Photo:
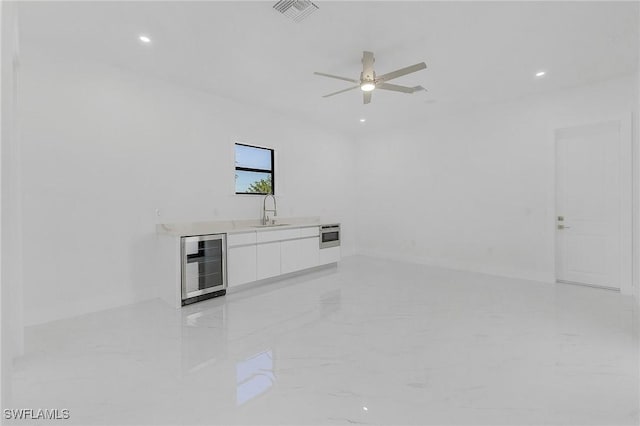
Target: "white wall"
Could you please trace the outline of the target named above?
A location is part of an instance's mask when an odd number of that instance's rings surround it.
[[[424,121],[399,131],[359,140],[357,235],[360,253],[388,257],[453,268],[550,282],[554,280],[554,129],[629,116],[637,107],[637,79],[634,75],[584,87],[485,106],[476,110],[448,116],[426,116]]]
[[[226,99],[129,74],[101,65],[56,60],[26,47],[22,51],[20,110],[23,123],[22,174],[23,188],[25,323],[29,325],[139,301],[158,295],[151,279],[155,248],[154,223],[260,217],[260,198],[233,195],[233,141],[276,148],[278,203],[280,216],[323,216],[344,222],[344,255],[356,252],[468,270],[553,282],[554,154],[553,129],[605,120],[637,110],[637,78],[631,76],[589,86],[492,105],[455,115],[432,116],[410,128],[353,141],[348,137]]]
[[[23,352],[22,293],[20,259],[21,233],[21,212],[19,166],[19,145],[17,135],[16,91],[17,81],[16,75],[18,63],[18,22],[16,4],[12,2],[1,2],[0,7],[1,80],[0,91],[2,101],[1,106],[0,184],[1,191],[0,204],[1,219],[0,224],[0,301],[2,345],[1,356],[1,384],[0,388],[2,407],[10,406],[10,393],[12,373],[12,359]]]
[[[23,122],[24,264],[25,321],[29,325],[121,305],[158,296],[152,279],[155,245],[154,223],[242,218],[257,219],[261,213],[261,196],[234,196],[234,141],[273,147],[276,151],[276,191],[280,216],[319,216],[341,220],[345,226],[343,249],[346,256],[355,250],[353,189],[344,185],[354,179],[355,143],[346,137],[265,111],[207,94],[140,77],[99,65],[57,60],[23,46],[21,71],[20,110]],[[161,217],[156,217],[155,209],[160,209]]]

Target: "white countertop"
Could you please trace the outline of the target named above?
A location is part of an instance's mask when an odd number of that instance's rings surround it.
[[[166,235],[177,237],[212,234],[223,233],[231,234],[238,233],[271,231],[281,229],[285,229],[318,226],[322,224],[339,223],[335,221],[321,221],[319,217],[304,217],[302,218],[276,218],[276,226],[261,226],[261,220],[241,220],[219,221],[192,222],[161,224],[156,224],[156,230],[157,234]]]

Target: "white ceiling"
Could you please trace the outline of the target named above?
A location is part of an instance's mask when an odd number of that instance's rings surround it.
[[[638,70],[639,8],[638,2],[345,2],[316,0],[319,10],[298,24],[272,10],[273,2],[27,2],[20,5],[20,36],[25,52],[33,45],[57,55],[107,63],[111,65],[209,91],[247,103],[256,104],[349,133],[375,131],[426,119],[438,112],[520,97],[528,94],[581,85]],[[371,50],[376,54],[375,72],[381,74],[425,60],[428,69],[394,80],[394,84],[422,85],[429,90],[411,95],[375,90],[372,104],[363,105],[361,92],[356,90],[324,100],[321,95],[349,87],[351,83],[312,75],[317,71],[359,78],[362,50]],[[136,38],[143,32],[154,41],[145,47]],[[535,71],[548,70],[545,79],[534,79]],[[365,125],[358,122],[361,117],[367,117]]]

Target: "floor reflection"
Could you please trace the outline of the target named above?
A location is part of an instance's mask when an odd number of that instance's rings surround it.
[[[522,424],[524,419],[531,424],[638,424],[638,363],[637,308],[633,300],[612,292],[562,285],[551,285],[358,257],[344,260],[332,273],[310,274],[186,306],[178,310],[156,300],[27,328],[24,355],[15,361],[10,408],[65,407],[72,411],[68,424],[236,425],[365,424]]]
[[[226,358],[227,352],[227,330],[226,326],[227,318],[227,308],[225,304],[219,304],[215,306],[202,306],[201,310],[184,311],[182,316],[181,343],[182,374],[186,375],[194,373],[214,364],[218,360]]]
[[[244,404],[250,400],[268,391],[274,384],[276,380],[273,367],[273,354],[271,349],[257,354],[236,364],[236,379],[237,383],[236,396],[236,405],[239,406]]]
[[[341,290],[337,289],[333,289],[335,290],[328,291],[321,295],[320,300],[321,317],[326,317],[341,310]]]

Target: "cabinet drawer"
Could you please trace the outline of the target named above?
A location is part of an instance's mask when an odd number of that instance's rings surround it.
[[[229,234],[227,237],[227,243],[228,247],[238,246],[239,245],[243,245],[256,244],[256,233],[254,230],[253,232],[234,234]]]
[[[300,237],[300,228],[294,228],[296,229],[291,229],[268,231],[261,231],[257,233],[257,243],[277,241],[298,238]]]
[[[319,236],[319,227],[309,227],[305,228],[300,228],[300,237],[304,238],[305,237],[312,237]]]

